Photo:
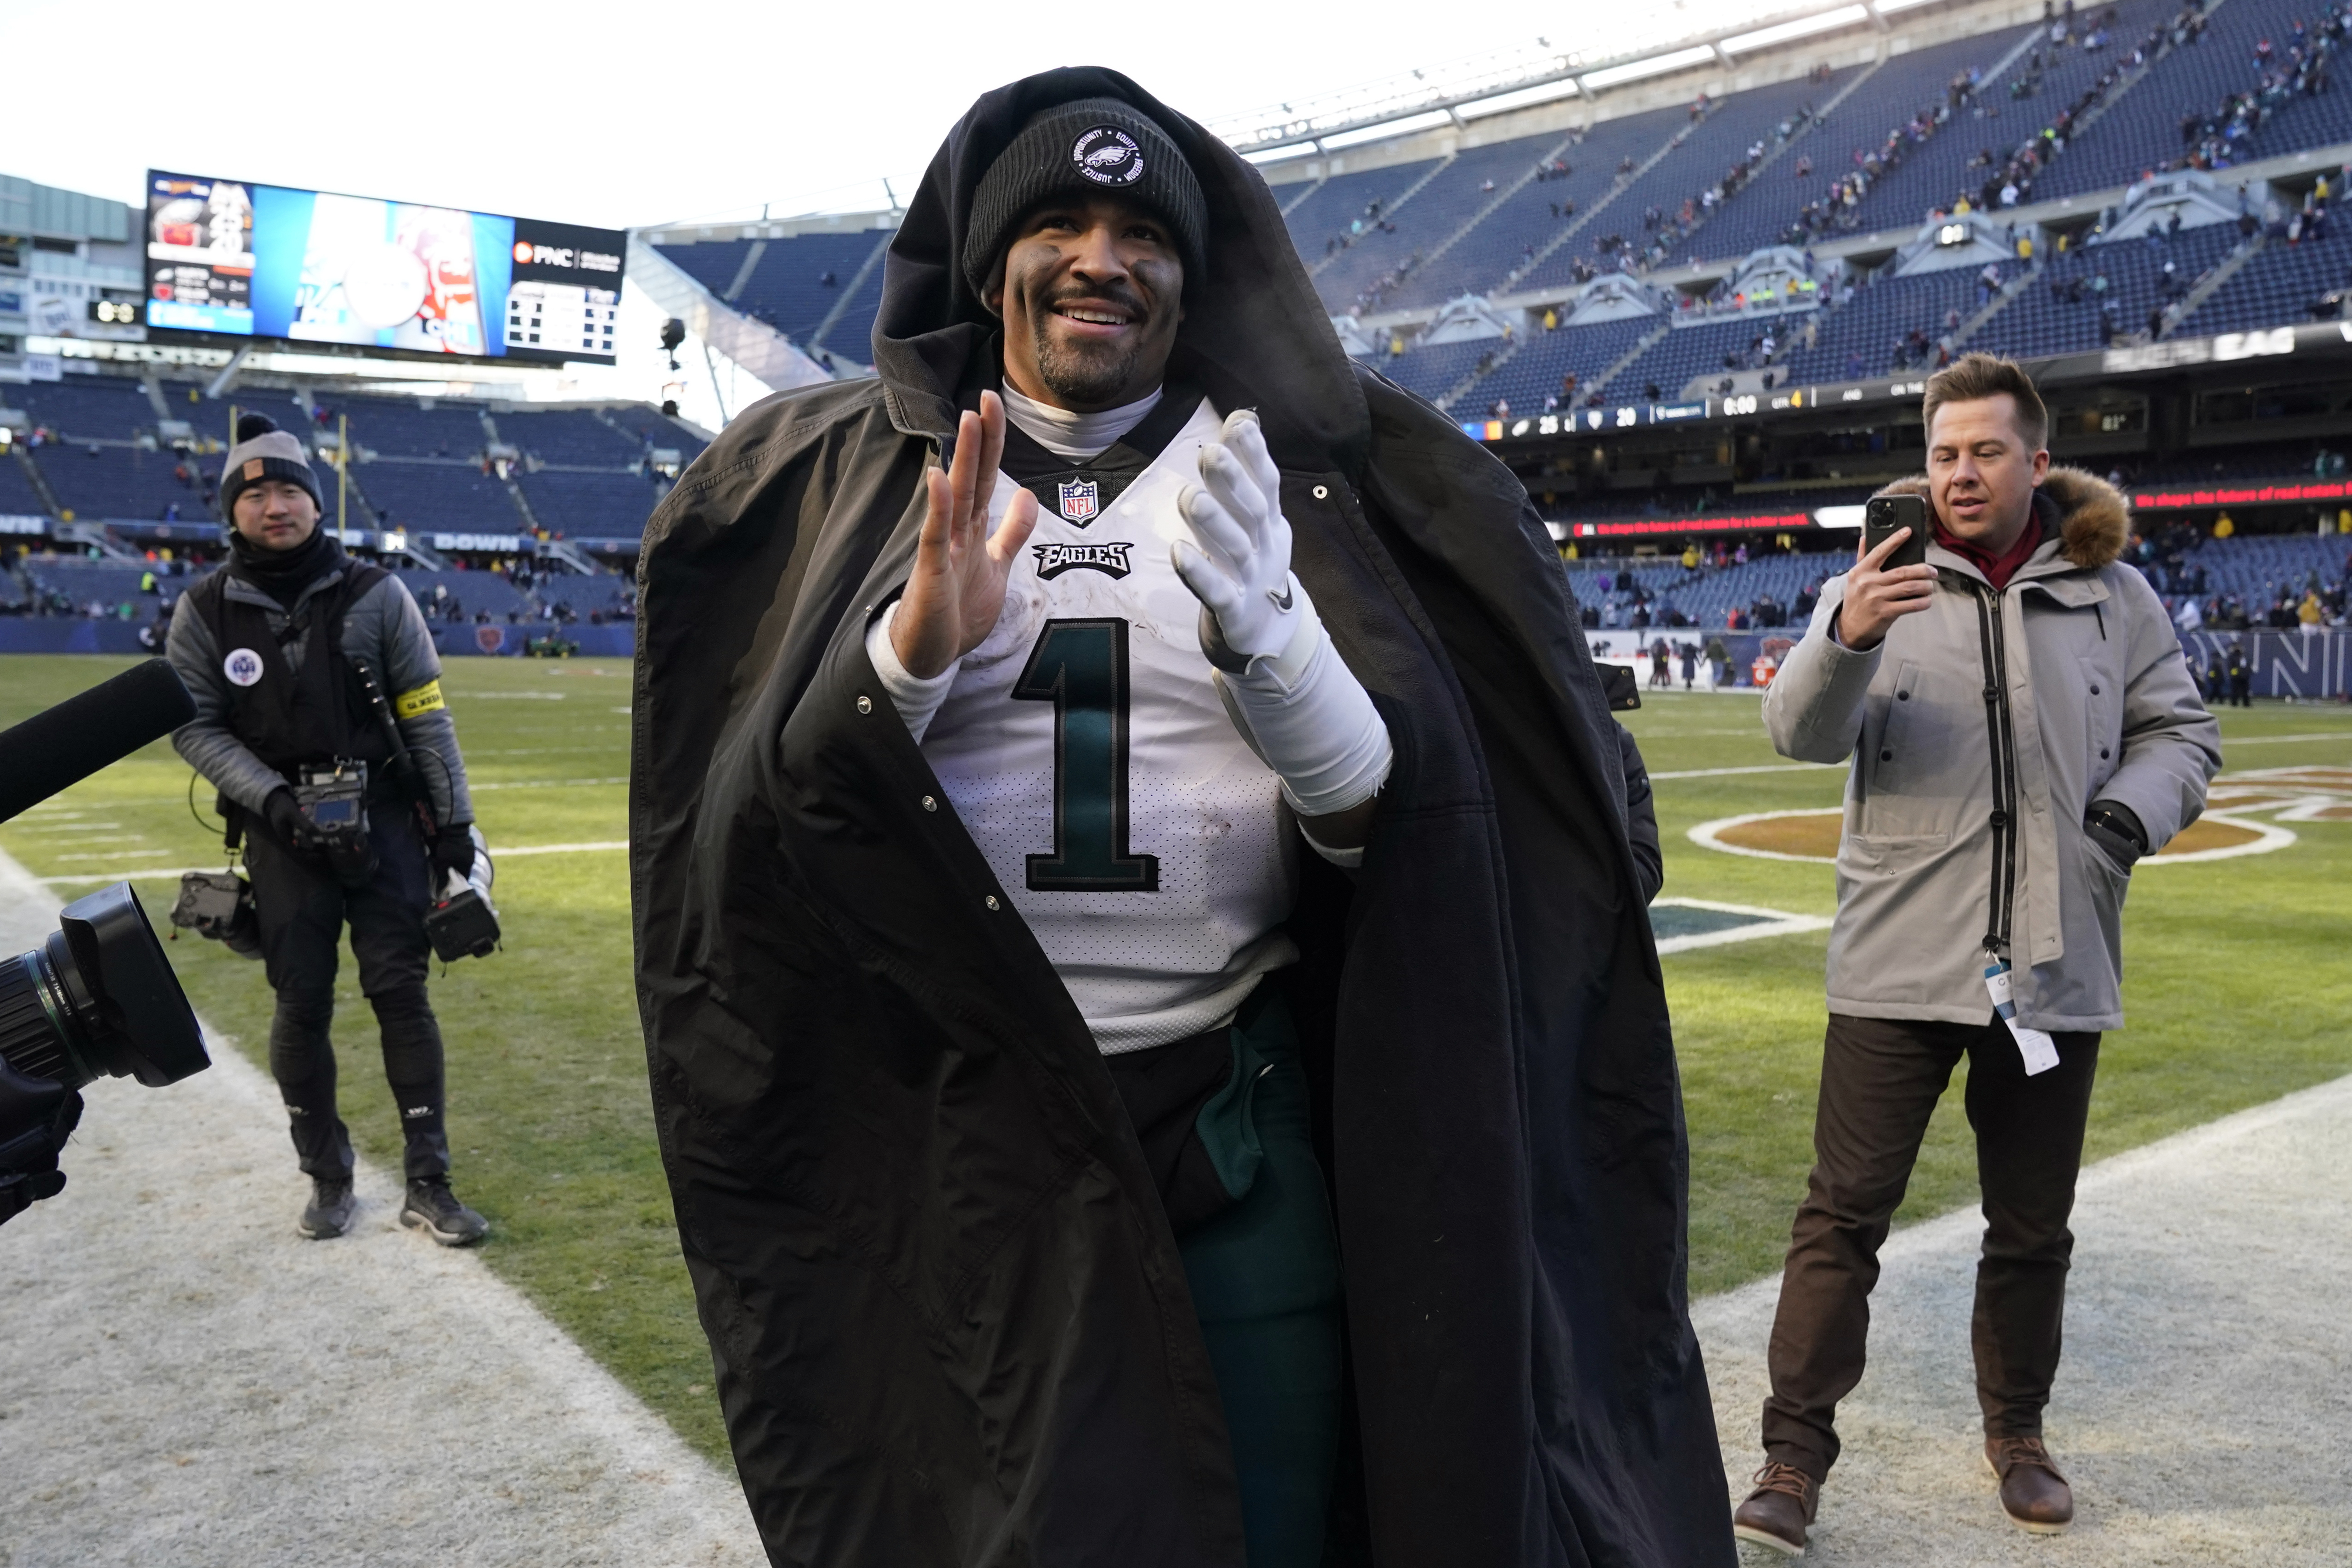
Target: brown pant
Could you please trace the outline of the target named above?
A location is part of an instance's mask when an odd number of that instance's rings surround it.
[[[1864,1371],[1869,1295],[1879,1275],[1878,1253],[1906,1186],[1931,1113],[1963,1051],[1970,1057],[1965,1107],[1976,1137],[1986,1232],[1978,1270],[1972,1333],[1979,1396],[1988,1436],[2037,1436],[2061,1354],[2064,1284],[2074,1237],[2068,1228],[2100,1039],[2098,1032],[2057,1033],[2060,1065],[2029,1079],[2014,1040],[1998,1018],[1982,1026],[1831,1016],[1827,1030],[1808,1194],[1796,1214],[1768,1357],[1772,1390],[1762,1413],[1766,1456],[1822,1479],[1841,1449],[1832,1422],[1837,1402],[1856,1385]]]

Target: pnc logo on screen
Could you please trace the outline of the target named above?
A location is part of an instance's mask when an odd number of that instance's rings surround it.
[[[614,254],[517,240],[513,246],[513,256],[518,265],[614,273],[621,271],[621,257]]]

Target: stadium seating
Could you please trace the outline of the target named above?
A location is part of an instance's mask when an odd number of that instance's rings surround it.
[[[625,405],[607,411],[614,424],[642,439],[646,449],[677,449],[683,460],[689,463],[709,444],[692,432],[646,405]]]
[[[1645,642],[1653,634],[1669,638],[1725,629],[1727,612],[1735,607],[1748,612],[1767,597],[1790,612],[1785,626],[1769,629],[1792,637],[1801,634],[1802,623],[1793,613],[1799,593],[1845,569],[1851,558],[1846,548],[1794,554],[1758,554],[1745,563],[1686,570],[1673,558],[1606,558],[1577,563],[1569,575],[1579,603],[1599,611],[1602,630],[1633,631],[1634,583],[1647,598],[1652,626],[1640,633]],[[1675,612],[1692,624],[1676,630],[1666,623]]]
[[[1990,70],[2037,28],[2029,27],[1967,37],[1895,56],[1835,110],[1831,122],[1809,139],[1819,177],[1832,178],[1859,167],[1863,155],[1878,152],[1888,138],[1920,114],[1945,103],[1955,78],[1970,69],[1986,74],[1977,97],[1989,114],[1980,120],[1971,109],[1961,109],[1934,135],[1916,143],[1906,139],[1903,162],[1876,178],[1852,212],[1857,232],[1923,224],[1929,210],[1948,203],[1963,184],[1966,163],[1981,151],[1996,129],[2016,129],[2019,141],[2039,126],[2007,105]]]
[[[1895,367],[1896,345],[1914,329],[1925,329],[1931,340],[1942,335],[1950,310],[1958,309],[1964,321],[1979,307],[1978,269],[1964,267],[1897,277],[1885,277],[1854,289],[1851,298],[1822,310],[1813,348],[1801,346],[1801,326],[1792,325],[1789,339],[1798,346],[1783,349],[1775,361],[1787,371],[1785,381],[1808,383],[1891,374]]]
[[[2326,293],[2352,287],[2352,245],[2340,225],[2331,224],[2323,237],[2290,246],[2282,239],[2272,240],[2210,298],[2176,330],[2178,336],[2203,336],[2313,319],[2310,307]]]
[[[887,230],[813,233],[760,242],[746,240],[662,245],[659,251],[724,300],[753,245],[764,246],[750,277],[732,302],[736,308],[771,326],[803,346],[818,343],[863,362],[870,356],[871,328],[879,305],[882,267],[875,266],[853,293],[849,292],[878,245],[889,237]],[[818,333],[839,307],[840,312],[829,329]]]
[[[2264,444],[2251,442],[2159,457],[2132,457],[2116,460],[2114,465],[2132,485],[2148,486],[2205,484],[2252,479],[2302,479],[2313,477],[2315,453],[2311,441]]]
[[[26,472],[23,463],[14,455],[0,457],[0,516],[45,516],[47,509]]]
[[[448,530],[511,533],[520,530],[525,523],[504,484],[470,463],[388,459],[354,465],[352,475],[383,526],[419,530]]]
[[[1855,71],[1845,69],[1821,82],[1803,78],[1724,98],[1678,150],[1621,195],[1594,228],[1623,234],[1637,248],[1644,243],[1642,217],[1654,205],[1670,222],[1686,200],[1699,210],[1701,191],[1726,178],[1759,142],[1767,157],[1782,145],[1802,128],[1801,117],[1828,101],[1851,80]],[[1687,240],[1670,247],[1662,265],[1675,265],[1703,256],[1737,258],[1779,237],[1777,232],[1752,242],[1737,224],[1716,229],[1719,217],[1709,217]],[[1783,154],[1757,177],[1758,187],[1742,185],[1717,212],[1728,216],[1732,203],[1752,187],[1759,198],[1773,192],[1772,202],[1782,209],[1780,229],[1792,220],[1801,199],[1823,183],[1819,171],[1803,182],[1793,177],[1797,153]]]
[[[427,410],[416,401],[351,396],[324,404],[330,416],[326,428],[334,429],[336,416],[348,416],[352,441],[356,448],[387,456],[461,458],[478,455],[489,440],[481,422],[482,407],[468,403],[442,403]]]
[[[1484,356],[1500,354],[1507,344],[1499,338],[1418,348],[1400,357],[1378,357],[1370,362],[1400,385],[1434,402],[1473,371]]]
[[[502,574],[486,570],[457,570],[433,571],[402,567],[397,574],[429,617],[437,620],[470,621],[482,611],[501,621],[511,612],[530,612],[531,601]],[[447,598],[436,597],[436,590],[446,588]]]
[[[639,461],[645,444],[637,436],[614,427],[585,410],[539,411],[515,410],[494,416],[500,439],[543,462],[613,469]]]
[[[1515,414],[1540,413],[1547,396],[1560,396],[1564,375],[1573,371],[1579,378],[1579,402],[1585,388],[1662,323],[1657,317],[1641,317],[1589,326],[1563,328],[1530,338],[1513,356],[1455,401],[1463,417],[1474,417],[1503,399]],[[1571,399],[1560,397],[1561,407],[1568,406]]]
[[[11,394],[11,402],[20,398],[33,423],[68,439],[127,440],[142,430],[152,432],[158,417],[138,382],[114,377],[70,376],[53,382],[34,382]]]
[[[756,240],[739,239],[683,244],[664,245],[656,246],[661,255],[683,269],[711,292],[723,299]]]
[[[1396,232],[1369,231],[1332,258],[1314,278],[1319,294],[1330,309],[1342,312],[1358,303],[1386,305],[1386,295],[1376,301],[1368,298],[1386,274],[1409,268],[1415,256],[1425,256],[1511,184],[1532,172],[1538,160],[1566,140],[1564,132],[1553,131],[1462,151],[1404,206],[1396,210]],[[1322,258],[1309,255],[1310,267]],[[1492,287],[1492,278],[1475,287]]]
[[[2059,160],[2036,192],[2037,198],[2080,193],[2129,183],[2188,152],[2179,125],[2184,114],[2213,112],[2230,94],[2256,89],[2262,75],[2253,57],[2256,43],[2269,38],[2283,59],[2298,18],[2315,23],[2323,12],[2312,0],[2230,0],[2210,11],[2202,38],[2171,50]],[[2352,100],[2337,90],[2288,100],[2234,153],[2232,162],[2352,138]]]
[[[2102,302],[2113,302],[2115,330],[2129,333],[2146,330],[2151,310],[2181,296],[2241,243],[2234,226],[2221,225],[2186,230],[2168,240],[2132,239],[2053,254],[2042,268],[2039,278],[2011,300],[1989,323],[1974,346],[1997,346],[2003,352],[2022,358],[2083,351],[2105,345],[2110,338]],[[2168,298],[2162,269],[2170,263],[2175,282]],[[2103,277],[2108,286],[2102,291],[2094,286]],[[2070,298],[2080,285],[2081,298]]]
[[[2226,540],[2206,540],[2184,554],[2184,565],[2204,570],[2203,597],[2207,601],[2224,594],[2238,596],[2250,610],[2269,604],[2281,591],[2300,594],[2307,586],[2335,582],[2346,575],[2352,542],[2342,536],[2241,536]]]
[[[535,474],[519,474],[516,478],[541,526],[566,536],[625,537],[641,534],[646,520],[663,492],[655,481],[633,473],[546,469]]]
[[[1277,202],[1298,201],[1285,220],[1299,254],[1311,263],[1331,253],[1339,238],[1350,236],[1350,225],[1360,224],[1368,229],[1376,216],[1370,210],[1371,204],[1390,204],[1438,163],[1432,159],[1392,164],[1379,169],[1340,173],[1327,179],[1301,195],[1297,186],[1276,189]]]
[[[37,455],[43,474],[60,506],[82,519],[116,518],[138,520],[161,518],[176,507],[180,517],[192,521],[211,517],[197,476],[197,462],[167,449],[142,451],[125,443],[107,445],[72,444],[44,446]],[[190,477],[184,483],[175,476],[184,470]]]
[[[1752,346],[1766,333],[1786,334],[1801,317],[1738,318],[1686,327],[1678,326],[1620,372],[1607,392],[1612,402],[1645,402],[1651,395],[1646,389],[1654,384],[1658,397],[1674,401],[1692,378],[1703,374],[1725,374],[1734,368],[1748,368],[1760,362]],[[1726,366],[1727,354],[1735,359],[1734,366]]]
[[[1573,202],[1576,215],[1589,213],[1619,182],[1618,169],[1629,158],[1637,168],[1691,122],[1688,109],[1677,106],[1603,121],[1555,161],[1568,165],[1569,173],[1529,182],[1469,230],[1445,254],[1413,270],[1384,303],[1392,307],[1436,304],[1468,292],[1497,287],[1576,217],[1552,211]],[[1543,278],[1568,277],[1565,257],[1578,248],[1573,241],[1513,288],[1539,287]],[[1625,224],[1627,195],[1620,194],[1578,237]],[[1549,149],[1540,136],[1517,143],[1531,159]],[[1406,211],[1417,225],[1427,222],[1419,200]],[[1664,162],[1679,164],[1684,155],[1678,152]],[[1633,207],[1632,223],[1638,227],[1640,207]],[[1483,201],[1492,201],[1495,193],[1480,192]]]
[[[1985,118],[1958,122],[1937,139],[1933,166],[1947,172],[1947,187],[1933,204],[1945,208],[1964,193],[1981,205],[1981,183],[2021,147],[2079,106],[2103,76],[2129,74],[2129,56],[2178,13],[2182,0],[2117,0],[2111,5],[2089,5],[2077,11],[2074,37],[2059,44],[2042,37],[1998,81],[1988,77],[1979,96]],[[2074,173],[2083,150],[2110,145],[2118,134],[2131,136],[2121,106],[2141,102],[2157,79],[2153,75],[2136,85],[2118,82],[2102,98],[2100,112],[2035,179],[2026,200],[2042,201],[2090,189]],[[1976,158],[1990,152],[1990,167],[1951,169],[1954,152]],[[2112,26],[2099,26],[2111,9],[2116,16]],[[2024,97],[2016,95],[2021,85],[2032,89]]]
[[[142,591],[142,578],[152,569],[142,563],[134,564],[110,560],[90,560],[61,556],[30,556],[24,561],[25,572],[39,592],[61,594],[79,610],[94,600],[111,611],[127,601],[134,604],[142,617],[152,613],[164,597],[175,597],[196,579],[193,577],[175,578],[159,575],[157,594],[148,595]]]

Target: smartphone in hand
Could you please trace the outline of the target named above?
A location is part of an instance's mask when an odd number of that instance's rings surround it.
[[[1892,495],[1873,497],[1866,504],[1863,549],[1866,555],[1898,531],[1908,527],[1910,535],[1881,562],[1881,570],[1924,564],[1929,529],[1926,497],[1916,495]]]

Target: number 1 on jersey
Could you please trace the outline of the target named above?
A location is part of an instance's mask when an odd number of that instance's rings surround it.
[[[1129,672],[1127,621],[1106,618],[1048,621],[1011,694],[1017,700],[1050,701],[1055,706],[1055,841],[1052,852],[1027,854],[1027,885],[1032,891],[1157,892],[1157,856],[1129,853]]]

